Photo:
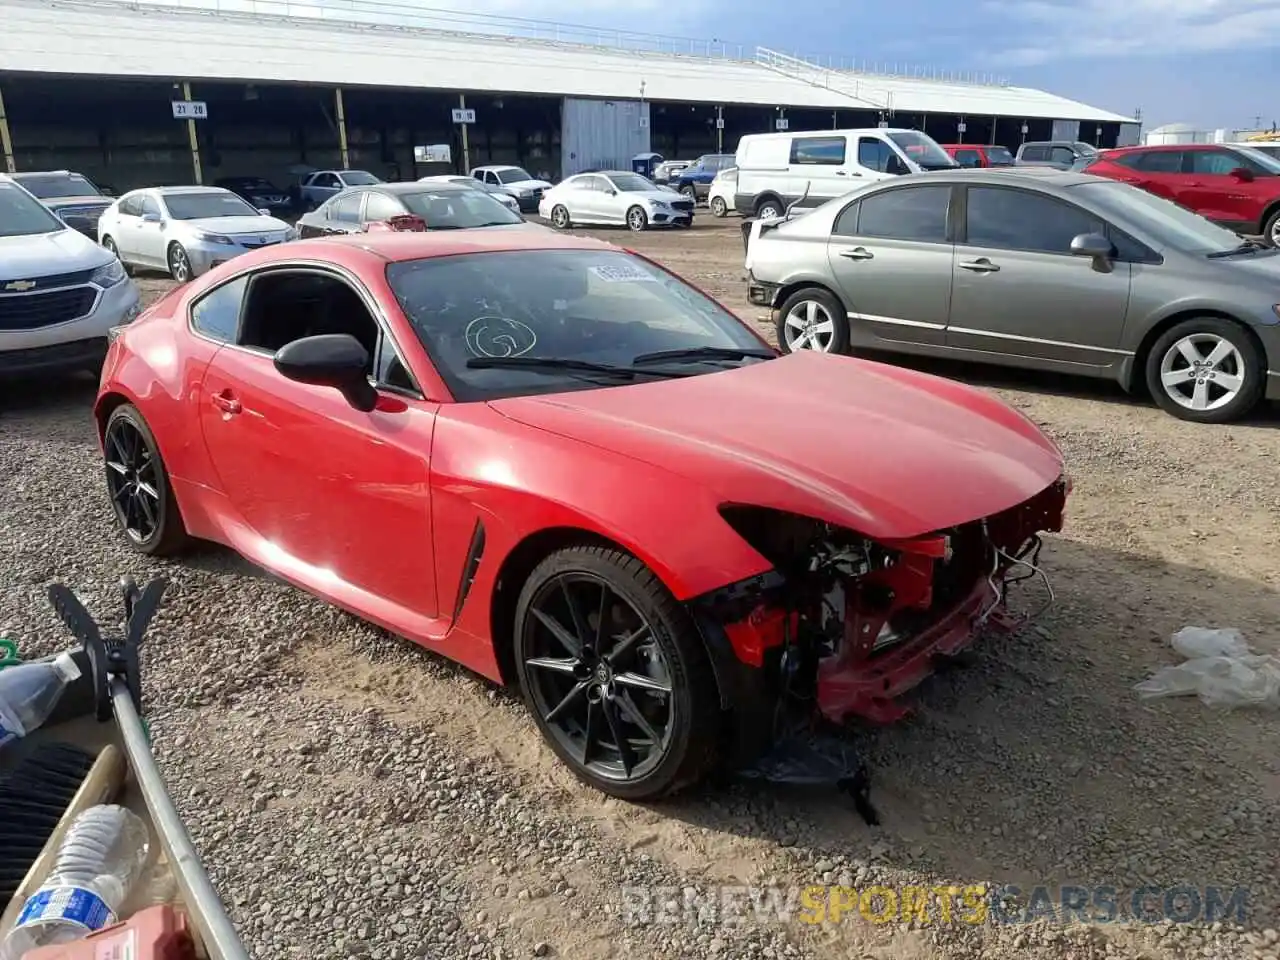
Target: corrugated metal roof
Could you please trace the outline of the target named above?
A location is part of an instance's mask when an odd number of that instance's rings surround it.
[[[646,98],[651,100],[858,110],[888,106],[900,111],[1118,122],[1129,118],[1030,88],[949,83],[822,70],[763,51],[757,62],[682,55],[631,52],[602,47],[418,28],[386,23],[346,23],[307,15],[287,17],[245,11],[244,3],[220,2],[217,10],[70,0],[0,0],[0,69],[68,75],[312,83],[626,99]],[[254,9],[271,8],[271,3],[253,3]]]

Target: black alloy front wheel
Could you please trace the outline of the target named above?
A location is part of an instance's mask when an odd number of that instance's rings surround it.
[[[642,801],[670,794],[702,778],[714,761],[718,732],[719,702],[707,652],[693,622],[657,577],[636,558],[613,548],[583,545],[558,550],[537,565],[521,592],[516,611],[515,658],[524,699],[548,744],[579,778],[613,797]]]

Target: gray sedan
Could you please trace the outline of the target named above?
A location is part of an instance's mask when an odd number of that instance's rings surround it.
[[[1263,396],[1280,400],[1280,251],[1260,247],[1174,204],[1128,185],[1081,174],[1028,167],[995,171],[969,170],[911,175],[872,184],[793,219],[749,224],[746,261],[750,302],[773,308],[782,350],[810,349],[842,353],[861,348],[969,360],[1116,380],[1131,393],[1145,387],[1164,410],[1182,419],[1221,423],[1246,415]]]

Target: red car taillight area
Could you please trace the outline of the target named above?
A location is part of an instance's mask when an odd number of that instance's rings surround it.
[[[733,505],[720,509],[727,523],[775,567],[774,573],[705,597],[740,663],[769,673],[768,689],[802,709],[815,703],[822,717],[838,724],[856,717],[879,724],[898,720],[908,711],[899,699],[931,673],[938,659],[956,655],[987,628],[1008,628],[1018,622],[1006,612],[1008,586],[1043,574],[1036,561],[1041,545],[1039,533],[1060,531],[1070,482],[1064,477],[1032,498],[1000,513],[919,538],[882,544],[823,522],[769,509]]]

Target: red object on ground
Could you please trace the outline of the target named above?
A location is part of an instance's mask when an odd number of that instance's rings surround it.
[[[126,920],[98,931],[85,938],[71,943],[41,947],[24,954],[22,960],[196,960],[195,944],[188,929],[185,916],[166,904],[141,910]]]

